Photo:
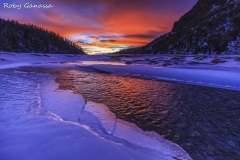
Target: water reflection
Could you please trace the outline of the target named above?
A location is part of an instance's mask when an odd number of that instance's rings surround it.
[[[104,61],[79,61],[77,62],[66,62],[69,64],[73,64],[82,66],[89,65],[98,65],[96,64],[101,65],[125,65],[125,63],[116,62]]]

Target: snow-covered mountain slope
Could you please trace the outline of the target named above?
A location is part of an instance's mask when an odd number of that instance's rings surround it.
[[[168,33],[161,36],[145,46],[137,48],[129,49],[121,51],[119,53],[161,53],[159,54],[172,53],[176,54],[180,53],[182,54],[197,53],[218,54],[222,53],[233,54],[240,54],[240,0],[198,0],[197,4],[188,12],[181,17],[179,21],[175,22],[171,32]]]

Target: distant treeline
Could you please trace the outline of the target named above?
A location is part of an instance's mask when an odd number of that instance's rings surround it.
[[[74,43],[67,39],[62,37],[58,34],[38,26],[31,24],[21,24],[17,21],[11,20],[5,20],[0,18],[0,51],[15,52],[25,52],[30,53],[28,52],[41,53],[52,53],[75,54],[84,54],[82,48]]]

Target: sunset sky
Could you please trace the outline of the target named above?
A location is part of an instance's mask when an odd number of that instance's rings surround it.
[[[79,44],[89,54],[112,52],[132,46],[141,46],[146,44],[163,34],[170,31],[174,22],[180,18],[184,13],[190,10],[197,1],[198,0],[40,0],[31,0],[27,1],[21,0],[12,0],[6,1],[0,0],[0,18],[17,20],[21,23],[31,23],[46,28],[59,34]],[[24,8],[26,2],[33,4],[51,4],[54,6],[48,9]],[[13,4],[21,4],[21,9],[13,8],[8,8],[4,7],[4,3]]]

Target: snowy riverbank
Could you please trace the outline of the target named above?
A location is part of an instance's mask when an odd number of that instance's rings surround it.
[[[117,56],[112,55],[102,60],[89,61],[89,60],[78,61],[77,63],[73,63],[81,68],[86,67],[92,68],[98,71],[122,76],[129,76],[133,77],[169,81],[205,86],[235,90],[240,90],[240,85],[239,81],[240,77],[240,55],[208,55],[165,55],[142,55],[128,56],[130,55],[123,56],[115,55]]]
[[[124,76],[129,76],[141,78],[145,78],[178,82],[206,86],[236,90],[240,90],[240,84],[237,80],[240,79],[240,56],[236,55],[208,55],[210,56],[202,55],[180,55],[176,56],[172,55],[122,55],[101,55],[97,56],[79,55],[60,55],[54,54],[50,55],[40,54],[26,54],[6,53],[2,53],[0,56],[0,68],[13,68],[23,66],[49,67],[54,68],[67,68],[88,70],[92,70]]]
[[[50,75],[46,74],[31,72],[20,72],[13,69],[7,70],[0,70],[1,81],[0,100],[0,106],[1,122],[0,129],[1,135],[0,142],[0,154],[2,159],[76,159],[171,159],[191,159],[187,153],[179,146],[164,139],[155,133],[143,131],[134,124],[118,119],[105,105],[92,102],[87,102],[80,96],[68,91],[63,91],[57,90],[58,86],[54,81],[54,77]],[[2,54],[0,55],[4,62],[0,64],[1,68],[12,68],[20,66],[30,66],[67,67],[71,66],[62,63],[66,62],[79,60],[79,57],[72,57],[61,55],[49,55],[52,57],[21,54],[23,55]]]
[[[66,55],[23,54],[9,53],[0,53],[0,59],[1,89],[0,104],[1,122],[0,131],[2,135],[0,149],[0,154],[3,159],[64,159],[71,157],[71,159],[78,159],[83,157],[86,159],[111,159],[130,159],[134,158],[139,159],[191,159],[187,153],[179,146],[164,139],[155,133],[148,133],[143,131],[133,124],[119,119],[103,104],[97,104],[93,102],[87,102],[80,96],[67,91],[63,91],[57,90],[58,86],[54,81],[54,77],[47,74],[19,72],[14,69],[10,70],[3,70],[5,69],[25,66],[53,68],[64,68],[97,71],[119,75],[170,81],[223,88],[236,90],[240,90],[240,84],[237,82],[240,77],[238,56],[231,56],[227,58],[223,56],[217,60],[213,61],[217,57],[206,57],[202,59],[201,56],[185,56],[179,65],[173,62],[180,59],[173,56],[153,56],[153,55],[134,57],[127,57],[111,55],[96,56]],[[164,65],[166,61],[171,65],[167,67]],[[190,63],[193,59],[198,62]],[[214,64],[211,63],[217,61],[220,63]],[[204,64],[199,62],[205,60]]]

